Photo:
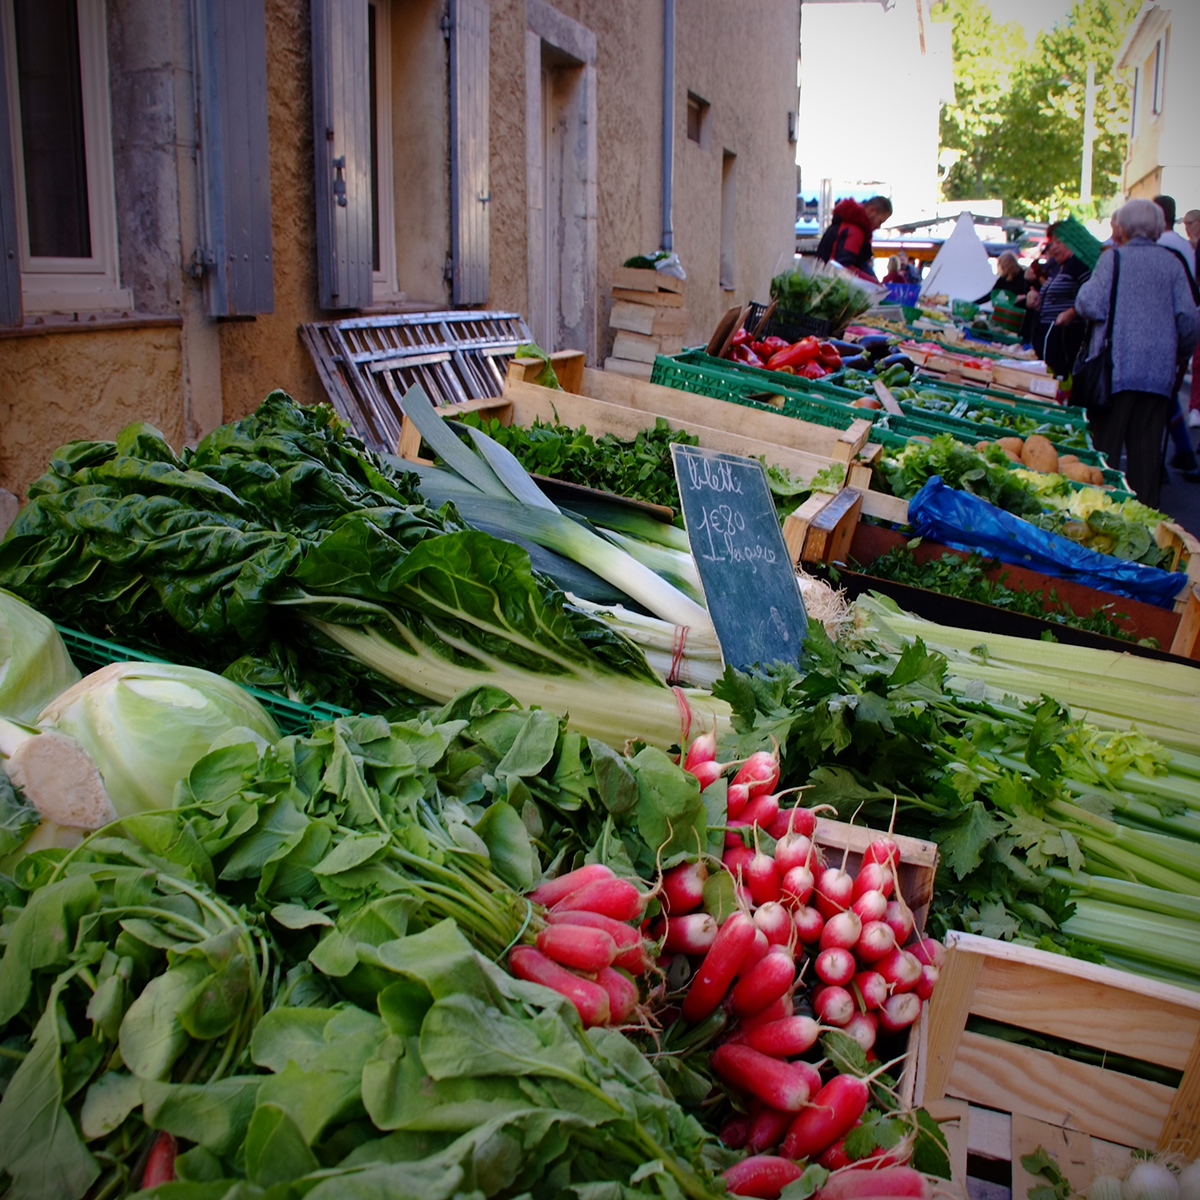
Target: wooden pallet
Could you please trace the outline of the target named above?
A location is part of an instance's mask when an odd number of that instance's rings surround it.
[[[1047,952],[967,934],[949,934],[947,960],[929,1006],[925,1037],[918,1051],[917,1101],[928,1105],[950,1097],[1048,1125],[1135,1149],[1177,1150],[1193,1159],[1200,1150],[1200,993]],[[1177,1088],[965,1030],[967,1018],[973,1015],[1183,1072]]]

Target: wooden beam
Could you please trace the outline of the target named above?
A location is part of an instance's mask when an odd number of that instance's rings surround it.
[[[1185,658],[1200,659],[1200,585],[1192,584],[1181,614],[1179,625],[1170,647],[1170,652]]]
[[[875,380],[873,384],[874,391],[882,404],[885,411],[893,415],[903,415],[903,411],[890,390],[881,380]]]
[[[830,494],[817,492],[813,494],[791,514],[786,517],[783,523],[783,533],[793,564],[799,564],[808,532],[812,521],[833,498]]]
[[[582,350],[561,350],[551,354],[550,358],[561,388],[565,391],[577,393],[582,392],[583,377],[586,356]]]
[[[811,520],[802,553],[803,562],[833,562],[844,561],[861,514],[863,494],[855,489],[845,488]]]
[[[873,427],[871,421],[861,418],[852,421],[851,425],[837,438],[831,457],[844,463],[849,463],[859,452],[867,442]]]

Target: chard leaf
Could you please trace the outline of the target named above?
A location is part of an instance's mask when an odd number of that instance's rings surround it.
[[[474,827],[474,831],[483,839],[493,869],[499,877],[518,890],[528,889],[533,883],[538,868],[537,857],[522,819],[516,809],[506,801],[498,801],[489,807]]]
[[[276,1184],[284,1184],[318,1169],[319,1164],[291,1117],[282,1109],[275,1105],[263,1104],[255,1110],[246,1134],[244,1150],[247,1177],[259,1187],[269,1188]]]
[[[142,1103],[142,1081],[131,1075],[110,1071],[99,1077],[89,1088],[80,1113],[80,1124],[83,1135],[89,1141],[105,1136],[118,1128],[130,1113]]]
[[[126,1012],[120,1027],[119,1042],[122,1059],[133,1074],[147,1080],[163,1079],[189,1044],[190,1039],[177,1014],[196,986],[209,976],[211,970],[205,962],[187,959],[151,980]]]
[[[232,1076],[202,1084],[179,1084],[145,1081],[141,1083],[144,1117],[151,1128],[161,1129],[200,1144],[220,1156],[232,1156],[244,1139],[262,1077],[247,1075]]]
[[[701,797],[698,781],[689,773],[684,771],[657,747],[645,747],[629,763],[637,781],[638,791],[637,816],[638,830],[653,854],[661,854],[664,866],[671,865],[671,857],[678,855],[692,855],[705,844],[707,836],[705,805]]]

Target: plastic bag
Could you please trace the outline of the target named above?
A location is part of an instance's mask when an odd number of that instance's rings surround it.
[[[940,476],[934,475],[909,502],[909,522],[920,535],[960,550],[985,552],[1005,562],[1169,609],[1188,580],[1183,572],[1171,573],[1107,555],[1083,546],[1062,535],[1046,532],[974,495],[947,487]]]

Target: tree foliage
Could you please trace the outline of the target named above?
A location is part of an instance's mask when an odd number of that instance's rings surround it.
[[[1139,0],[1076,0],[1065,20],[1038,34],[1031,49],[1019,24],[995,22],[985,0],[940,0],[933,17],[951,21],[956,102],[943,108],[940,133],[944,160],[953,160],[942,182],[947,198],[1003,198],[1006,213],[1037,218],[1079,207],[1087,62],[1095,64],[1096,98],[1094,125],[1092,192],[1097,203],[1118,194],[1126,145],[1129,91],[1114,69],[1115,54],[1139,6]]]

